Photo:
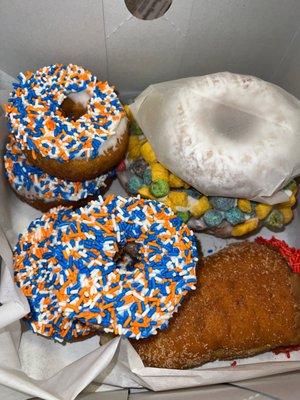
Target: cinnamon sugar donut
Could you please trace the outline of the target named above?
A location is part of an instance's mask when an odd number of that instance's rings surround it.
[[[106,82],[101,82],[90,72],[79,66],[73,65],[54,64],[40,69],[36,73],[29,72],[18,74],[19,83],[13,84],[14,88],[6,108],[6,115],[9,120],[10,127],[30,163],[40,168],[51,175],[72,181],[83,181],[92,179],[111,170],[122,158],[126,149],[128,139],[127,134],[127,119],[122,106],[113,88]],[[81,116],[82,110],[71,112],[71,117],[66,116],[66,109],[72,108],[71,104],[63,106],[64,100],[69,99],[74,103],[78,103],[76,95],[85,98],[86,112]]]
[[[210,361],[252,356],[282,346],[300,344],[300,275],[291,272],[285,259],[274,249],[262,244],[244,242],[232,245],[205,259],[203,267],[199,271],[199,279],[197,289],[187,297],[178,312],[170,322],[168,330],[159,332],[157,336],[142,340],[131,342],[143,361],[145,366],[164,368],[192,368]],[[289,255],[294,249],[289,249]],[[299,253],[297,257],[299,268]]]

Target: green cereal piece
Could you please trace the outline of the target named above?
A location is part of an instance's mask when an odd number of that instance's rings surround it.
[[[284,217],[282,213],[278,210],[277,209],[273,209],[266,219],[266,224],[268,228],[273,229],[279,229],[283,227],[284,223]]]
[[[134,135],[143,135],[143,133],[141,129],[138,124],[134,121],[133,121],[130,126],[130,132]]]
[[[181,219],[185,224],[190,218],[190,213],[187,211],[179,211],[176,213],[179,218],[181,218]]]
[[[163,197],[167,195],[168,194],[170,189],[169,186],[168,182],[162,179],[158,179],[157,181],[151,183],[150,188],[150,192],[157,198]]]

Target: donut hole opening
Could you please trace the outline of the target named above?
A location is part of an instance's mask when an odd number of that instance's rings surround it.
[[[68,118],[74,121],[78,119],[82,116],[87,113],[87,105],[90,99],[90,98],[89,94],[85,91],[81,91],[83,92],[71,93],[65,98],[60,107],[64,117]]]
[[[209,130],[215,132],[217,136],[225,137],[230,140],[235,141],[245,141],[246,137],[251,137],[252,140],[261,124],[261,120],[259,117],[228,105],[219,104],[211,110],[204,118]]]
[[[139,261],[139,257],[138,252],[136,246],[132,243],[128,243],[124,248],[120,249],[119,250],[116,254],[114,258],[114,262],[121,263],[126,268],[134,268],[134,264],[135,264]]]

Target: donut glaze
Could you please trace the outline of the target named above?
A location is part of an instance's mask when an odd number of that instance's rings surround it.
[[[136,338],[147,337],[168,326],[168,320],[177,309],[187,292],[194,289],[196,281],[195,268],[198,260],[196,239],[192,232],[174,215],[172,211],[159,202],[132,198],[126,199],[119,196],[110,195],[105,200],[93,201],[85,207],[75,211],[65,208],[53,209],[31,223],[27,231],[20,237],[14,253],[15,280],[29,301],[31,311],[27,318],[30,327],[36,332],[60,341],[69,340],[98,331],[104,331]],[[126,255],[126,246],[134,246],[135,259]]]

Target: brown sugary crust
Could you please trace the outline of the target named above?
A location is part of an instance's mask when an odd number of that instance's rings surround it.
[[[153,367],[185,369],[195,367],[210,361],[247,357],[283,346],[295,345],[300,343],[300,278],[292,273],[283,257],[272,249],[264,245],[247,242],[232,245],[205,259],[203,267],[199,271],[199,278],[196,290],[187,296],[177,314],[173,317],[167,330],[149,338],[131,342],[146,366]]]
[[[97,199],[99,195],[104,195],[107,191],[111,185],[113,179],[109,177],[105,181],[105,186],[100,187],[97,193],[93,195],[87,196],[86,198],[76,201],[57,200],[57,201],[46,202],[41,199],[34,199],[36,200],[29,199],[12,189],[18,198],[22,201],[28,204],[34,208],[39,210],[43,212],[48,212],[52,207],[64,206],[68,207],[79,208],[84,206],[91,201]]]
[[[32,158],[32,154],[29,150],[24,150],[24,153],[28,159],[29,163],[40,168],[49,174],[56,177],[73,181],[82,181],[94,179],[98,176],[106,173],[118,164],[124,157],[128,144],[129,137],[128,132],[128,125],[123,134],[119,139],[115,147],[110,149],[100,156],[93,159],[75,159],[65,162],[61,162],[54,159],[48,159],[43,157],[39,154],[36,154],[36,158]]]

